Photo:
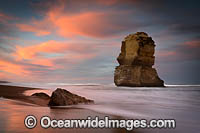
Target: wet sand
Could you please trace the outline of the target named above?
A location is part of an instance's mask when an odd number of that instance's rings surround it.
[[[34,104],[41,106],[47,106],[48,102],[48,100],[42,99],[36,97],[32,97],[24,95],[24,92],[30,90],[43,90],[45,89],[38,88],[24,87],[14,86],[4,85],[0,85],[0,97],[16,100],[17,100],[29,103]]]
[[[109,116],[110,119],[121,119],[120,117],[104,114],[95,112],[90,110],[78,108],[50,108],[46,106],[48,102],[49,101],[43,101],[43,100],[24,95],[24,92],[30,90],[43,90],[45,89],[38,88],[22,87],[16,86],[0,85],[0,97],[7,98],[3,100],[2,99],[0,106],[0,110],[2,117],[0,117],[1,122],[0,123],[0,131],[5,132],[28,132],[26,131],[33,132],[78,132],[76,133],[83,132],[92,132],[119,133],[127,132],[127,130],[123,129],[98,129],[100,128],[92,129],[87,128],[85,129],[74,129],[76,128],[68,129],[51,129],[53,128],[45,129],[41,128],[39,124],[33,129],[27,129],[24,125],[24,120],[27,115],[33,115],[37,117],[39,120],[42,116],[46,115],[56,119],[86,119],[90,115],[93,119],[96,115],[97,116],[102,120],[105,116]],[[2,126],[6,123],[5,122],[10,124],[5,126],[7,126],[8,127]],[[7,116],[6,119],[2,116]],[[11,125],[15,125],[14,127]],[[12,128],[7,128],[10,127]]]

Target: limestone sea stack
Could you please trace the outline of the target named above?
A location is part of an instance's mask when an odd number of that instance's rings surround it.
[[[154,51],[155,53],[155,44],[151,37],[149,37],[147,33],[141,32],[136,32],[138,33],[128,35],[122,42],[121,51],[117,59],[120,65],[116,67],[114,75],[114,83],[118,86],[140,87],[163,87],[164,85],[164,81],[160,79],[155,68],[151,68],[154,64],[155,60]]]

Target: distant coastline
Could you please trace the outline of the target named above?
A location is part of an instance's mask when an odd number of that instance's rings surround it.
[[[10,83],[12,82],[6,81],[0,81],[0,83]]]

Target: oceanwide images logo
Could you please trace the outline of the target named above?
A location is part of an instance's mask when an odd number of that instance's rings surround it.
[[[133,119],[109,119],[108,115],[107,117],[106,115],[103,120],[96,116],[93,120],[90,116],[85,119],[62,119],[56,120],[58,119],[52,119],[48,116],[42,116],[40,120],[40,126],[45,129],[52,128],[124,128],[127,130],[132,130],[135,128],[175,128],[176,126],[176,121],[172,119],[153,119],[148,122],[146,119],[139,119],[141,120]],[[27,115],[24,121],[25,126],[30,129],[31,129],[35,128],[37,124],[37,120],[35,116],[31,115]]]
[[[35,116],[31,115],[30,115],[26,116],[26,117],[24,121],[25,126],[30,129],[35,128],[37,124],[37,120]]]

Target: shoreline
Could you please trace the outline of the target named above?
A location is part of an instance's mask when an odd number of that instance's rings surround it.
[[[35,90],[35,91],[40,90],[46,90],[42,88],[38,88],[24,87],[20,86],[4,85],[0,85],[0,97],[1,97],[13,100],[17,100],[28,103],[33,104],[40,106],[47,106],[47,102],[49,101],[42,99],[38,98],[24,95],[24,94],[26,91]]]
[[[55,116],[58,112],[66,113],[66,116],[64,115],[66,117],[74,119],[74,118],[81,119],[79,118],[86,119],[88,115],[89,116],[93,117],[97,116],[101,118],[101,119],[105,117],[106,116],[108,116],[113,119],[122,119],[122,117],[114,115],[106,114],[83,108],[73,107],[60,108],[55,106],[56,107],[48,107],[47,104],[48,101],[45,102],[44,99],[37,98],[35,97],[23,95],[25,91],[36,90],[34,91],[41,90],[46,90],[42,88],[20,87],[22,86],[1,85],[0,86],[0,97],[10,100],[11,100],[11,103],[17,105],[22,105],[34,107],[38,108],[43,107],[44,107],[49,110],[52,110],[50,111],[51,113],[55,112]],[[102,130],[100,129],[71,129],[61,130],[59,129],[55,131],[57,131],[62,132],[67,130],[68,131],[72,131],[72,132],[76,131],[79,132],[86,131],[93,132],[97,131],[98,132]],[[117,128],[112,128],[110,129],[104,129],[101,131],[106,132],[115,132],[119,133],[124,132],[124,133],[128,131],[125,129]],[[138,131],[132,130],[133,131],[129,131],[134,133]],[[46,130],[49,131],[51,131],[51,129]],[[23,120],[24,120],[24,118],[20,118]],[[24,128],[26,131],[25,127],[21,127]],[[37,130],[37,127],[36,129],[33,130]],[[44,130],[39,130],[42,131]]]

